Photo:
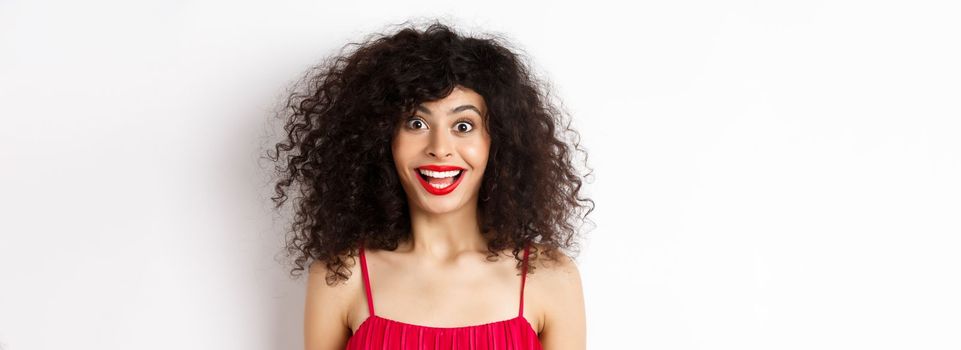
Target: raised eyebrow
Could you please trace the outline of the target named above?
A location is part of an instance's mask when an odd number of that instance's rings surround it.
[[[461,112],[465,110],[472,110],[480,116],[482,114],[478,108],[474,106],[469,104],[465,104],[454,108],[449,111],[448,114],[453,114]],[[428,115],[432,115],[431,111],[422,105],[418,105],[417,110],[423,113]]]
[[[448,114],[453,114],[461,112],[467,110],[473,110],[478,116],[482,115],[481,111],[476,107],[472,105],[468,104],[464,105],[462,105],[455,108],[451,110]]]

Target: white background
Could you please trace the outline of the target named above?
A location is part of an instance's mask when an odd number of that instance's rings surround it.
[[[308,68],[348,42],[407,19],[437,16],[469,32],[501,32],[527,53],[570,110],[595,173],[587,192],[597,203],[578,261],[585,286],[589,349],[961,349],[961,120],[961,11],[951,1],[749,1],[592,2],[582,5],[513,2],[368,2],[4,1],[0,8],[0,349],[302,349],[303,280],[290,280],[278,258],[285,218],[269,211],[267,180],[256,159],[271,140],[269,115],[286,88]]]

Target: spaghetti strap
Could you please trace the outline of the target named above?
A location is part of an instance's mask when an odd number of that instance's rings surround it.
[[[521,286],[519,308],[518,317],[523,317],[524,293],[524,288],[526,280],[527,269],[528,265],[528,260],[529,250],[530,246],[529,245],[525,247],[522,269],[522,281]]]
[[[528,268],[527,264],[530,246],[524,247],[524,256],[521,267],[523,271],[521,285],[519,315],[515,318],[481,324],[455,327],[441,327],[412,324],[374,315],[374,311],[369,274],[364,246],[360,245],[359,254],[364,286],[370,312],[370,316],[353,331],[344,349],[348,350],[379,349],[486,349],[542,350],[542,345],[537,332],[532,324],[523,317],[523,298],[526,275]]]
[[[364,245],[362,244],[359,249],[359,253],[363,278],[363,282],[370,316],[375,316],[373,303],[369,277],[364,249]]]

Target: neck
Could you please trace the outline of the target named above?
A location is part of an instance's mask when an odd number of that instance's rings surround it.
[[[465,253],[487,252],[487,243],[480,230],[476,204],[472,205],[466,205],[456,211],[439,214],[424,211],[419,208],[411,207],[411,241],[401,247],[403,251],[408,252],[428,260],[439,261],[450,261]]]

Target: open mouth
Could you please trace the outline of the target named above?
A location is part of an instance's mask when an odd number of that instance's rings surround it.
[[[463,173],[463,170],[457,171],[457,174],[452,177],[432,177],[427,175],[420,171],[418,171],[418,175],[425,181],[429,183],[434,183],[443,184],[444,182],[451,183],[456,182]],[[448,181],[449,179],[453,179],[452,181]]]
[[[465,171],[465,169],[460,169],[445,171],[436,171],[418,168],[414,170],[419,179],[419,181],[426,191],[432,194],[441,195],[449,193],[455,189],[460,182]]]

